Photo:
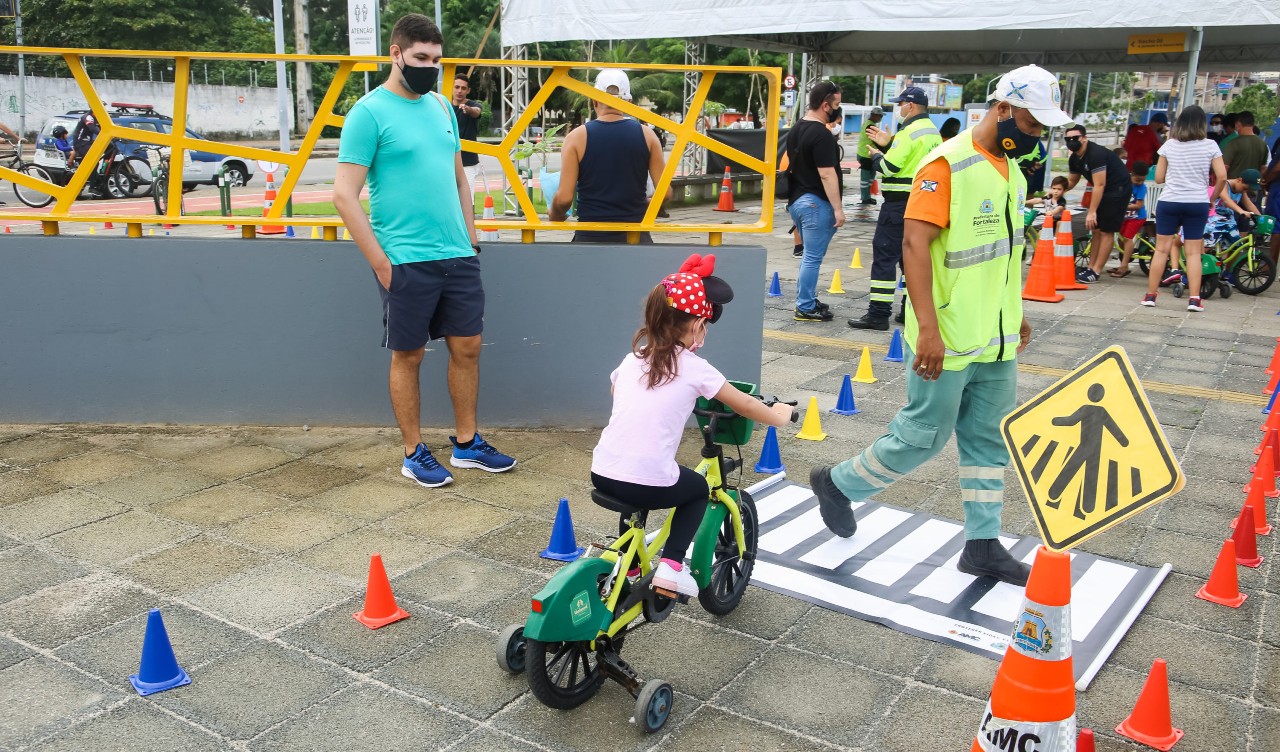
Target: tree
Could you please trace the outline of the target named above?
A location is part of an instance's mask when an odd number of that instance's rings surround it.
[[[1275,92],[1265,84],[1257,83],[1245,88],[1225,106],[1225,113],[1248,111],[1253,113],[1257,126],[1261,129],[1269,129],[1276,119],[1280,106]]]

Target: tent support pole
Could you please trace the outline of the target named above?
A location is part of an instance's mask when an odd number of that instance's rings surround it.
[[[1180,110],[1195,103],[1195,82],[1198,74],[1197,70],[1203,39],[1203,27],[1197,26],[1192,30],[1190,51],[1186,85],[1180,97]]]

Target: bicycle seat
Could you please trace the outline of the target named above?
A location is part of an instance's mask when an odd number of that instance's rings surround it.
[[[626,515],[634,514],[639,511],[639,508],[629,505],[617,498],[595,489],[591,492],[592,501],[598,505],[610,510]]]

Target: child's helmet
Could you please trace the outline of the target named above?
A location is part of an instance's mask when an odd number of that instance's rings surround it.
[[[682,265],[679,271],[664,278],[661,283],[666,289],[668,305],[683,312],[706,319],[711,323],[718,321],[725,305],[733,299],[733,291],[725,281],[712,275],[715,263],[715,255],[692,254]]]
[[[66,128],[60,125],[52,129],[51,135],[55,138],[63,138],[67,136],[68,132]]]

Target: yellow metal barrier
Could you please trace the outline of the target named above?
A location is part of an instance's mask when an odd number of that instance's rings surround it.
[[[628,242],[637,242],[641,232],[707,233],[710,245],[720,245],[723,233],[758,233],[772,230],[781,74],[780,68],[717,66],[707,67],[538,61],[505,61],[481,59],[444,59],[441,80],[450,82],[458,66],[503,68],[514,65],[551,70],[548,77],[500,144],[463,141],[463,150],[497,158],[523,215],[520,219],[475,220],[484,230],[520,230],[522,242],[533,242],[537,231],[555,230],[628,231]],[[266,224],[324,228],[324,239],[336,239],[340,217],[284,218],[284,210],[325,126],[341,127],[345,119],[332,110],[352,72],[375,69],[390,62],[384,57],[115,50],[0,46],[0,54],[59,55],[68,65],[102,131],[65,186],[58,186],[0,166],[0,178],[52,195],[54,206],[46,213],[0,212],[0,220],[41,221],[45,235],[58,235],[59,222],[126,222],[131,237],[141,235],[141,224],[208,225],[239,225],[245,237],[254,237],[256,227]],[[654,124],[677,137],[644,218],[638,223],[551,222],[539,216],[510,154],[550,96],[560,87],[605,103],[643,122]],[[286,152],[190,138],[186,134],[190,62],[194,60],[222,60],[308,62],[337,65],[336,74],[296,152]],[[674,177],[680,156],[690,142],[761,174],[763,189],[761,214],[754,223],[679,224],[655,222]],[[281,163],[289,168],[272,207],[263,218],[233,217],[189,217],[180,215],[184,152],[190,149]],[[114,137],[171,148],[167,209],[164,215],[71,214],[71,209],[108,145]],[[175,80],[171,134],[140,130],[115,123],[85,70],[84,57],[138,58],[172,60]],[[717,74],[758,74],[768,82],[764,160],[720,143],[695,129]],[[701,80],[689,110],[680,123],[603,92],[570,75],[574,69],[618,68],[648,72],[701,72]]]

